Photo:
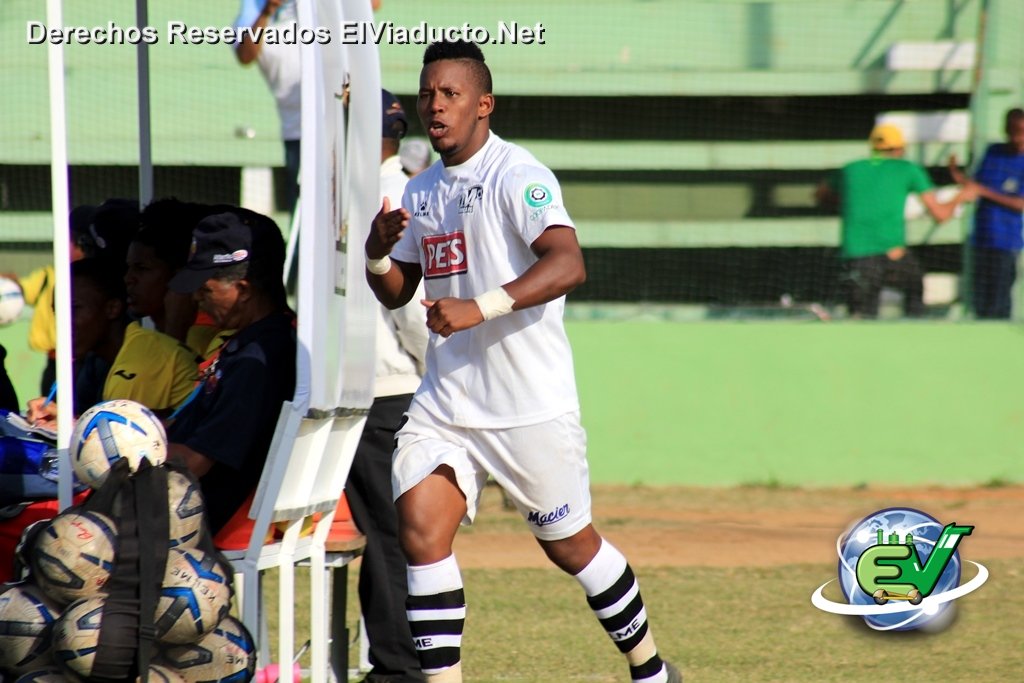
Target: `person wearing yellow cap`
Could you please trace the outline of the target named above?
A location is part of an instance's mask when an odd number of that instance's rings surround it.
[[[877,318],[880,292],[884,286],[903,291],[904,314],[911,318],[924,315],[922,269],[914,255],[907,251],[904,212],[907,197],[912,193],[917,194],[928,213],[939,224],[949,219],[957,205],[974,198],[974,189],[965,186],[951,201],[944,203],[936,199],[933,183],[924,167],[904,158],[906,143],[903,133],[896,125],[879,124],[871,132],[869,138],[871,152],[869,157],[846,164],[824,180],[815,194],[820,205],[838,207],[841,218],[840,258],[844,261],[843,285],[850,317]]]

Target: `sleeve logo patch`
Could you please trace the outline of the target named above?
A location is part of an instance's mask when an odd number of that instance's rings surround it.
[[[536,208],[542,207],[552,202],[552,195],[546,186],[540,183],[531,183],[525,187],[524,195],[524,199],[529,206]]]

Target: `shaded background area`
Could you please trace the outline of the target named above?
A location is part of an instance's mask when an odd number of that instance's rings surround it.
[[[497,94],[494,130],[528,149],[557,173],[583,247],[590,279],[569,297],[569,318],[595,482],[713,484],[979,483],[1024,480],[1019,402],[1021,332],[1014,325],[965,323],[963,274],[970,213],[935,230],[929,220],[910,220],[908,238],[930,274],[951,283],[947,298],[929,311],[939,323],[817,323],[813,303],[840,320],[836,216],[813,205],[812,189],[832,170],[867,153],[866,135],[879,115],[968,115],[970,128],[955,135],[924,136],[907,150],[940,185],[950,180],[943,167],[950,153],[967,160],[976,144],[1000,140],[1003,112],[1024,101],[1024,4],[1009,0],[722,0],[511,0],[419,3],[386,0],[375,18],[399,26],[484,26],[496,32],[498,21],[545,25],[545,45],[486,46]],[[273,101],[256,69],[241,68],[226,45],[169,45],[164,25],[172,19],[198,26],[230,25],[237,3],[181,0],[150,5],[150,21],[163,37],[152,49],[155,194],[197,201],[242,203],[288,224],[280,209],[281,150]],[[26,44],[25,21],[45,18],[45,5],[35,0],[5,0],[0,6],[0,118],[0,270],[22,273],[52,260],[46,46]],[[66,50],[72,205],[135,194],[138,179],[134,46],[69,45]],[[383,82],[412,112],[423,46],[382,44]],[[36,383],[43,358],[25,349],[26,319],[0,331],[22,399]],[[134,3],[129,0],[64,3],[66,25],[134,24]],[[897,67],[889,58],[899,48],[960,50],[973,44],[975,57]]]

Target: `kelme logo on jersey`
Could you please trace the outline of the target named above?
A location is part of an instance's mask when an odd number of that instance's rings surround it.
[[[524,189],[524,198],[527,204],[532,207],[537,208],[547,205],[552,201],[552,195],[546,186],[540,183],[531,183]]]
[[[423,253],[426,257],[426,269],[424,275],[425,279],[445,277],[468,272],[465,238],[463,231],[456,231],[451,233],[423,237],[422,242]]]
[[[527,518],[528,523],[541,527],[555,523],[568,516],[570,511],[570,505],[567,503],[551,511],[544,513],[533,511],[530,512]]]

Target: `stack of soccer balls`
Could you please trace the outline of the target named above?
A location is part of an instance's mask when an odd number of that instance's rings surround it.
[[[71,508],[43,525],[25,550],[30,570],[28,580],[6,586],[0,593],[0,671],[7,682],[89,681],[99,651],[107,584],[116,569],[119,545],[117,508],[109,514]],[[213,683],[219,681],[250,681],[255,670],[255,645],[244,626],[230,615],[230,576],[212,553],[204,551],[204,508],[198,486],[191,477],[167,467],[170,528],[167,559],[155,615],[153,619],[159,652],[149,670],[150,681],[162,683]],[[77,422],[69,447],[73,468],[80,481],[99,489],[115,461],[124,457],[134,473],[145,457],[151,465],[160,466],[166,459],[166,437],[161,423],[146,407],[131,401],[108,401],[89,409]]]

